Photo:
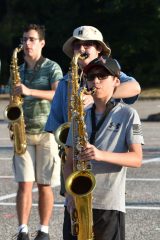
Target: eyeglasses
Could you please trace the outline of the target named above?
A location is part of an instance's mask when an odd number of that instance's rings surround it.
[[[82,45],[85,49],[87,49],[96,44],[94,41],[82,41],[80,42],[73,42],[73,43],[72,47],[73,45],[73,50],[79,50]]]
[[[26,43],[28,40],[33,43],[34,42],[37,40],[39,40],[39,38],[31,37],[24,37],[22,38],[21,39],[21,43]]]
[[[89,74],[86,76],[86,80],[89,81],[93,81],[96,77],[100,80],[104,80],[105,79],[110,75],[106,73],[92,73],[94,74]]]

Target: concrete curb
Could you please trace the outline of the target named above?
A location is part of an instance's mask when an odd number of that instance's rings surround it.
[[[9,99],[10,95],[8,94],[0,94],[0,99]]]
[[[141,101],[146,100],[156,100],[160,99],[160,96],[139,96],[138,100],[143,100]]]
[[[156,100],[160,99],[160,96],[146,96],[140,95],[138,98],[138,100]],[[10,95],[8,94],[0,94],[0,99],[9,99]]]

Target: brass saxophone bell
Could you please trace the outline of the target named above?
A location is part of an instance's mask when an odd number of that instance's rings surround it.
[[[67,122],[61,125],[60,126],[55,132],[55,139],[58,144],[64,148],[65,148],[65,145],[67,138],[70,126],[70,122]]]

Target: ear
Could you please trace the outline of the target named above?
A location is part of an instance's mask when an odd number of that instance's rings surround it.
[[[42,48],[45,46],[45,40],[41,40],[41,44]]]
[[[120,85],[120,79],[118,77],[114,77],[114,86],[117,87]]]
[[[101,45],[99,44],[98,43],[97,49],[98,53],[101,53],[103,49]]]

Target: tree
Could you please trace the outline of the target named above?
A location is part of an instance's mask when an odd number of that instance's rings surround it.
[[[112,56],[117,59],[120,63],[123,71],[135,77],[140,83],[142,87],[148,87],[154,85],[159,85],[160,66],[159,45],[160,32],[159,28],[160,22],[160,4],[159,0],[151,1],[153,0],[136,0],[132,1],[124,0],[114,0],[110,1],[100,0],[83,0],[79,1],[71,0],[52,0],[42,1],[36,0],[32,1],[28,0],[23,1],[19,0],[3,0],[6,11],[1,19],[0,38],[1,55],[3,72],[2,77],[3,81],[8,80],[9,71],[10,57],[14,48],[19,44],[19,39],[21,36],[23,30],[23,26],[27,23],[35,23],[44,24],[46,27],[46,46],[44,50],[44,55],[58,62],[61,66],[65,73],[69,67],[70,60],[62,51],[63,43],[71,36],[74,29],[82,25],[92,25],[98,28],[103,34],[104,38],[109,44],[112,50]]]

